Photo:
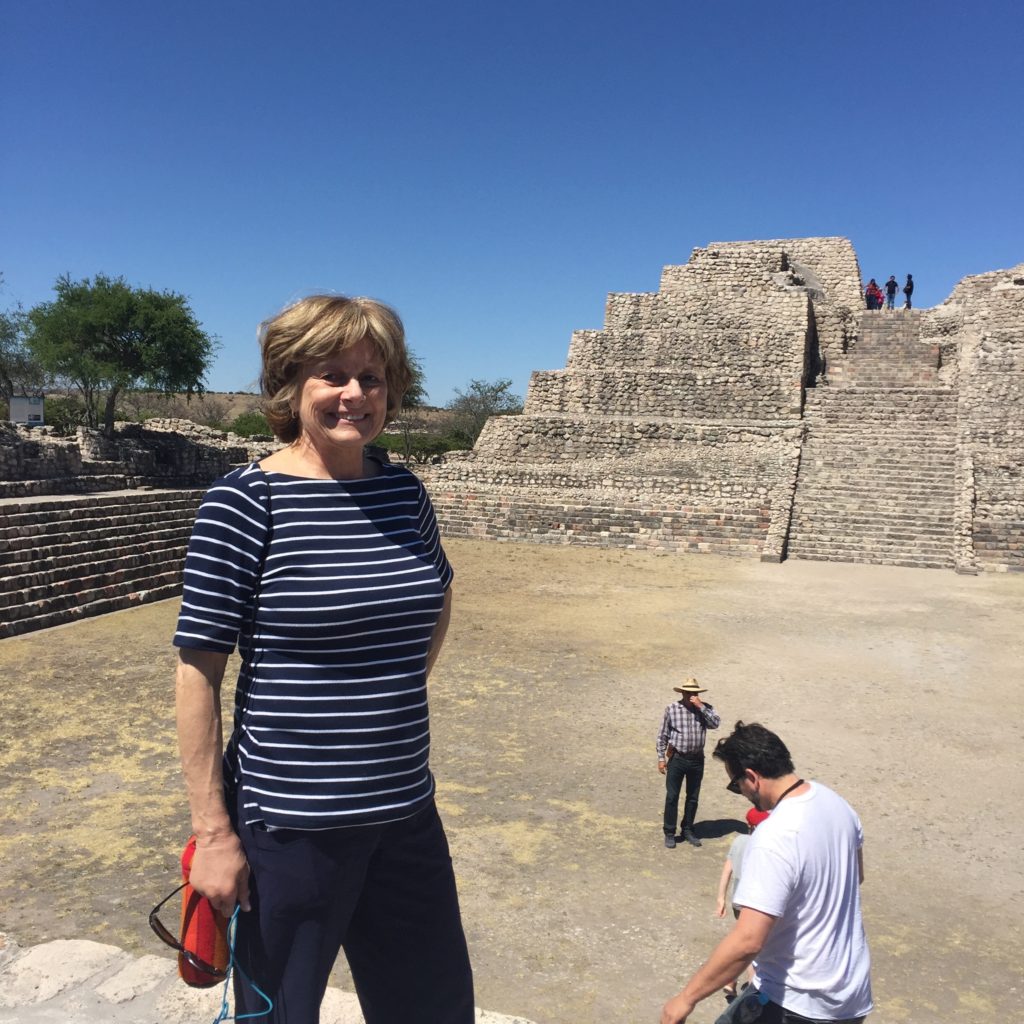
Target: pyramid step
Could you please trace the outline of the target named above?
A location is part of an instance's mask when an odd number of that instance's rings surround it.
[[[8,521],[0,525],[0,545],[28,540],[43,545],[50,543],[63,543],[71,532],[79,538],[94,536],[98,539],[118,534],[123,536],[152,529],[172,528],[175,524],[189,523],[194,519],[195,507],[183,507],[177,509],[148,511],[136,514],[101,516],[73,516],[32,520],[29,516],[19,517],[19,521]]]
[[[187,534],[172,539],[144,540],[127,546],[123,543],[117,548],[107,552],[105,557],[98,551],[89,552],[87,561],[79,554],[17,563],[7,566],[7,572],[0,577],[0,607],[23,600],[35,599],[30,595],[39,590],[53,590],[86,578],[107,573],[116,573],[140,567],[145,571],[156,565],[184,558],[188,539]],[[11,568],[23,570],[19,573],[11,572]]]
[[[954,564],[952,557],[945,559],[935,559],[904,557],[875,556],[849,552],[799,552],[787,551],[787,557],[797,560],[807,560],[861,564],[886,565],[911,568],[952,569]]]
[[[95,553],[101,554],[128,543],[188,537],[194,520],[190,518],[166,526],[131,529],[94,531],[73,535],[62,541],[57,535],[15,537],[0,540],[0,566],[29,561],[41,561],[51,558],[59,558],[71,555]]]
[[[809,529],[798,526],[791,531],[790,543],[796,545],[852,547],[859,549],[874,547],[882,548],[905,547],[916,549],[918,546],[945,549],[952,545],[953,529],[920,534],[915,531],[869,532],[848,531],[840,524]]]
[[[60,608],[37,609],[16,619],[5,619],[0,622],[0,638],[6,638],[46,628],[143,604],[180,596],[182,587],[180,571],[144,581],[144,588],[137,583],[107,587],[77,595],[77,603]]]
[[[126,569],[115,572],[101,572],[76,579],[74,588],[48,587],[30,588],[18,603],[7,604],[4,609],[4,620],[9,622],[61,612],[76,608],[95,600],[121,596],[158,586],[181,583],[183,558],[145,565],[143,572],[133,574]],[[6,599],[14,595],[0,595]]]

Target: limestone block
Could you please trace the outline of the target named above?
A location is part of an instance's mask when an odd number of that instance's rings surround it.
[[[212,1021],[219,1011],[222,1003],[224,986],[219,984],[213,988],[203,989],[192,988],[179,981],[159,990],[152,1014],[152,1020],[161,1024],[194,1024],[198,1021]]]
[[[84,940],[56,940],[29,949],[5,966],[0,974],[0,1007],[32,1005],[48,1001],[63,992],[88,980],[119,963],[127,963],[130,958],[117,947]]]
[[[115,974],[97,986],[95,990],[98,995],[112,1003],[119,1004],[131,1001],[167,982],[177,980],[176,965],[174,960],[154,955],[146,955],[131,962]]]

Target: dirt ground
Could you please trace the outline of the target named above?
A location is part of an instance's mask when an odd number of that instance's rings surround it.
[[[458,874],[481,1006],[548,1024],[650,1022],[728,926],[712,916],[719,866],[748,805],[726,792],[724,771],[710,760],[700,803],[704,848],[663,849],[660,824],[663,784],[655,768],[654,737],[673,684],[696,675],[728,727],[738,718],[763,721],[787,740],[801,773],[837,788],[860,812],[866,831],[865,915],[873,958],[877,1024],[956,1020],[962,1024],[1019,1019],[1024,992],[1020,963],[1024,883],[1021,847],[1024,575],[960,577],[948,572],[802,562],[773,565],[707,556],[451,541],[447,546],[457,573],[454,624],[431,683],[435,771]],[[164,602],[0,643],[0,798],[0,927],[24,945],[58,937],[97,938],[137,951],[157,951],[146,924],[147,909],[175,883],[175,855],[189,829],[171,729],[174,602]],[[711,1022],[725,1005],[717,996],[699,1007],[693,1021]]]

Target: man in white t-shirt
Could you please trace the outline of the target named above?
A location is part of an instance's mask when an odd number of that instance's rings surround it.
[[[661,1024],[682,1024],[700,1001],[723,987],[753,962],[757,980],[719,1019],[719,1024],[742,1020],[771,1024],[860,1022],[872,1009],[869,955],[861,919],[860,884],[863,880],[862,829],[858,817],[846,801],[825,786],[797,778],[789,752],[779,737],[759,724],[738,722],[732,734],[718,743],[713,756],[723,762],[729,779],[728,790],[746,796],[758,809],[772,813],[753,833],[744,855],[743,875],[733,899],[741,911],[734,927],[680,993],[664,1005]]]

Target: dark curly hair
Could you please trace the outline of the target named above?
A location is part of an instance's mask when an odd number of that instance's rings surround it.
[[[779,778],[794,772],[794,765],[787,747],[777,735],[760,724],[737,721],[732,734],[718,741],[712,756],[724,762],[733,776],[748,768],[769,779]]]

